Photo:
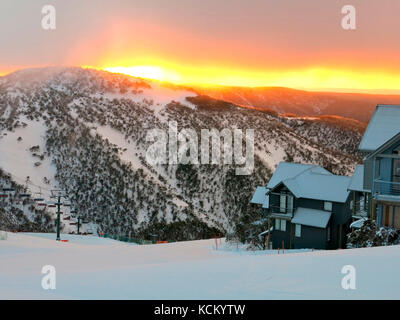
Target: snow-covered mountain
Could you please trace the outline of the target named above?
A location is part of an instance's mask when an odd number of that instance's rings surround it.
[[[73,208],[90,223],[84,228],[106,232],[148,238],[155,234],[164,239],[191,239],[211,236],[230,230],[241,215],[249,211],[249,200],[257,185],[265,184],[280,161],[291,161],[321,165],[339,174],[350,174],[359,159],[356,150],[363,131],[357,125],[311,118],[287,117],[237,106],[231,103],[200,95],[191,89],[100,71],[78,68],[54,67],[22,70],[0,78],[0,187],[14,186],[16,190],[0,201],[0,223],[7,228],[47,230],[54,227],[54,208],[38,208],[36,203],[28,199],[21,201],[18,194],[26,191],[49,200],[51,189],[58,188],[65,190]],[[235,175],[235,165],[217,165],[167,164],[152,166],[147,163],[145,156],[150,143],[146,139],[147,132],[152,129],[168,130],[169,121],[176,121],[179,129],[192,128],[200,135],[200,129],[255,129],[255,161],[252,175]],[[63,220],[65,231],[75,230],[72,220]],[[70,214],[66,207],[64,218]]]
[[[306,116],[334,115],[352,119],[365,123],[368,123],[377,104],[400,104],[400,95],[371,94],[353,93],[325,92],[314,92],[281,87],[257,87],[253,88],[245,87],[232,87],[216,86],[214,87],[197,87],[196,91],[201,94],[205,94],[215,98],[220,99],[251,108],[262,110],[275,112],[280,114],[293,113],[297,115]]]

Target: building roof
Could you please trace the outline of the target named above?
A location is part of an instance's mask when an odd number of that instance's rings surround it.
[[[321,167],[310,164],[303,164],[287,162],[280,162],[273,175],[267,185],[267,188],[273,188],[286,179],[291,178],[311,168],[315,168],[322,173],[330,173]]]
[[[327,225],[331,216],[331,212],[327,211],[313,209],[298,207],[296,211],[294,216],[291,221],[292,223],[321,228],[326,228]]]
[[[400,130],[397,134],[387,141],[383,143],[383,145],[378,147],[375,151],[369,154],[366,158],[371,158],[378,154],[383,153],[388,149],[396,145],[400,142]]]
[[[377,106],[365,132],[360,144],[359,150],[365,152],[372,152],[381,146],[387,141],[393,137],[400,132],[400,105],[377,105]]]
[[[257,204],[264,204],[265,200],[267,196],[268,189],[266,187],[258,186],[250,202],[250,203]]]
[[[349,194],[348,187],[350,181],[350,177],[335,175],[319,166],[311,166],[311,167],[290,178],[284,180],[277,184],[275,187],[283,183],[297,198],[305,198],[326,201],[338,202],[342,203],[346,202]]]
[[[267,195],[264,201],[262,208],[268,209],[269,207],[269,195]]]
[[[364,180],[364,165],[357,165],[352,177],[351,178],[348,188],[348,190],[353,191],[365,192],[370,190],[366,190],[365,191],[363,182]]]

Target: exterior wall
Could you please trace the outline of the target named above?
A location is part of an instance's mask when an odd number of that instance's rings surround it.
[[[285,249],[295,248],[298,249],[303,248],[326,249],[331,249],[344,248],[346,241],[346,235],[349,231],[349,226],[352,219],[352,210],[350,204],[352,197],[350,193],[345,203],[332,202],[332,214],[328,225],[331,234],[329,242],[327,237],[328,228],[319,228],[302,225],[301,233],[301,237],[295,237],[295,225],[290,222],[292,216],[276,216],[272,215],[271,224],[274,228],[270,240],[274,249],[280,248],[284,245]],[[293,208],[295,210],[299,207],[314,209],[319,210],[324,210],[324,200],[319,200],[294,197]],[[273,190],[269,197],[270,209],[263,211],[269,215],[275,213],[279,214],[280,198],[279,194],[283,189],[287,191],[286,186],[282,185]],[[286,231],[275,230],[275,218],[286,219]]]
[[[344,248],[346,241],[346,235],[349,231],[349,227],[352,217],[352,212],[350,205],[351,198],[350,195],[345,203],[332,202],[332,214],[328,225],[331,233],[329,242],[327,236],[328,228],[318,228],[302,225],[301,233],[301,237],[295,237],[295,224],[290,223],[290,219],[286,219],[286,231],[274,230],[271,237],[272,245],[274,249],[282,248],[283,242],[286,249],[293,248],[297,249],[301,248],[330,249]],[[301,207],[320,210],[324,210],[324,201],[304,198],[296,199],[295,197],[294,208]],[[273,204],[279,207],[279,195],[270,195],[270,204],[272,200]],[[273,218],[272,226],[275,226],[275,222]]]
[[[324,249],[329,249],[330,247],[327,240],[327,229],[319,228],[312,227],[303,225],[301,227],[301,237],[295,237],[295,225],[288,221],[287,220],[286,227],[286,231],[274,230],[272,234],[272,245],[273,249],[280,249],[284,246],[285,249],[301,249],[305,248]]]
[[[380,159],[375,161],[377,164],[379,160],[379,166],[376,167],[375,177],[373,175],[373,160],[377,158],[368,159],[365,163],[369,162],[372,163],[370,173],[366,174],[365,171],[365,179],[368,179],[368,184],[372,186],[374,178],[378,178],[384,181],[391,182],[393,181],[393,171],[394,159],[390,158],[382,158],[376,157]],[[383,226],[383,204],[378,202],[376,212],[376,222],[378,226]],[[389,154],[387,155],[393,154],[394,149],[399,149],[400,143],[398,143],[385,150],[382,154]],[[396,205],[397,201],[394,197],[391,201],[391,203]],[[371,206],[369,211],[369,215],[372,216],[373,207]],[[371,196],[375,198],[374,192]],[[366,180],[364,180],[364,185],[366,184]],[[400,206],[400,197],[398,202]],[[382,190],[385,192],[385,189]]]
[[[319,249],[328,249],[329,247],[327,239],[327,229],[311,227],[302,225],[301,228],[301,237],[294,237],[294,249],[310,248]]]
[[[294,225],[288,221],[286,223],[286,231],[274,230],[272,233],[272,243],[273,249],[274,249],[282,248],[283,244],[285,249],[289,249],[292,248],[292,242],[291,237],[292,231],[294,235]],[[274,225],[276,224],[273,221]]]
[[[378,204],[377,215],[377,225],[380,226],[392,227],[398,229],[400,228],[399,217],[400,219],[399,211],[400,213],[400,204],[393,205],[392,203],[380,203]]]
[[[375,173],[375,177],[374,176],[374,160],[376,157],[364,160],[364,188],[370,186],[366,189],[371,190],[374,178],[378,178],[379,178],[385,181],[392,181],[393,165],[393,159],[389,158],[383,158],[379,159],[380,164],[376,166]],[[392,154],[395,149],[399,147],[400,144],[396,144],[381,153],[383,154],[388,154],[388,155]],[[375,161],[378,163],[378,160]]]
[[[383,158],[381,159],[380,160],[380,168],[379,172],[376,172],[376,177],[385,181],[391,181],[392,179],[392,159],[388,158]]]

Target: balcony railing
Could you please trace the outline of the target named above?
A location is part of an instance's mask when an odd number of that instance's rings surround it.
[[[272,215],[277,216],[289,217],[293,217],[294,209],[292,208],[282,208],[279,206],[270,206],[270,211]]]
[[[375,197],[380,198],[385,198],[399,200],[400,202],[400,182],[396,182],[384,181],[379,179],[375,179],[377,180],[374,180],[374,193]]]

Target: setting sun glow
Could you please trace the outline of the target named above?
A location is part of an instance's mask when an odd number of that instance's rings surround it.
[[[166,77],[165,73],[162,69],[158,67],[146,66],[135,66],[133,67],[110,67],[103,69],[105,70],[114,73],[120,73],[136,77],[143,78],[158,80],[165,80]]]
[[[217,85],[228,86],[261,87],[273,86],[286,87],[316,91],[328,91],[384,93],[390,93],[399,92],[400,84],[400,77],[398,73],[392,73],[387,71],[373,70],[353,70],[337,69],[326,67],[318,67],[306,69],[290,70],[254,70],[236,69],[225,67],[209,67],[205,66],[199,67],[174,65],[166,64],[166,67],[145,65],[139,66],[120,66],[106,67],[98,68],[111,72],[124,74],[136,77],[164,81],[182,85],[207,86],[215,86]]]

